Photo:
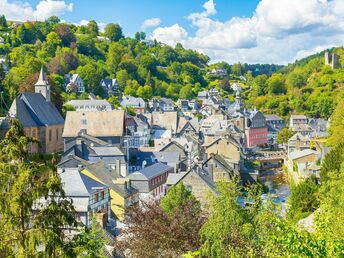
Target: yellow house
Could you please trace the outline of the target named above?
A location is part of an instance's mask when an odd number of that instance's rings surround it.
[[[241,159],[241,151],[239,143],[231,136],[227,135],[223,137],[218,138],[209,144],[204,144],[205,151],[209,157],[212,155],[222,155],[223,157],[231,159],[234,163],[239,163]]]
[[[123,221],[125,217],[124,213],[125,209],[134,204],[138,203],[139,199],[139,194],[137,190],[131,186],[130,180],[121,176],[118,172],[110,166],[101,161],[97,163],[86,166],[81,172],[91,178],[109,187],[111,202],[110,200],[112,217],[121,221]]]

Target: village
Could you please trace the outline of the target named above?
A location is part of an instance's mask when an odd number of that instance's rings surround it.
[[[157,200],[164,196],[172,186],[182,183],[200,202],[203,208],[207,206],[209,192],[216,194],[216,182],[238,176],[242,184],[252,184],[260,181],[260,177],[267,171],[275,173],[284,173],[296,184],[313,174],[319,181],[320,166],[329,149],[322,139],[327,136],[328,121],[307,117],[302,114],[292,114],[288,122],[273,114],[264,114],[256,109],[247,109],[241,95],[242,88],[239,81],[231,85],[235,98],[234,102],[224,98],[218,89],[214,88],[199,92],[196,100],[180,99],[176,102],[167,98],[153,98],[147,102],[141,98],[129,96],[121,96],[116,79],[102,79],[100,83],[108,92],[109,96],[114,95],[120,99],[120,108],[115,108],[106,100],[97,98],[91,93],[88,100],[72,100],[65,104],[73,106],[73,111],[67,111],[65,120],[51,101],[51,89],[42,66],[38,80],[35,84],[35,93],[27,92],[19,94],[12,103],[7,116],[1,119],[1,133],[3,137],[9,127],[9,119],[17,118],[24,129],[26,136],[37,138],[41,144],[30,143],[29,152],[44,154],[61,153],[57,168],[67,198],[71,199],[79,220],[88,228],[94,215],[97,222],[111,234],[116,235],[116,230],[124,226],[125,212],[128,207],[139,204],[141,200]],[[84,92],[83,80],[76,74],[65,76],[65,88],[77,87],[79,92]],[[277,141],[282,130],[292,130],[291,136],[283,143]],[[219,69],[211,72],[220,73],[226,72]]]

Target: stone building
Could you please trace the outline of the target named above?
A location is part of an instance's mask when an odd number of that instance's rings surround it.
[[[10,108],[6,119],[2,122],[1,127],[2,131],[6,131],[9,126],[9,119],[14,118],[18,119],[24,130],[26,136],[37,138],[40,144],[30,144],[29,148],[29,152],[34,153],[40,152],[45,153],[50,153],[63,151],[63,143],[62,134],[64,126],[64,119],[51,101],[51,94],[50,87],[42,67],[40,73],[39,78],[35,86],[35,93],[31,93],[27,92],[19,94],[13,102]]]
[[[339,56],[336,54],[334,53],[330,54],[327,50],[324,55],[325,63],[325,65],[327,65],[331,66],[332,69],[336,69],[340,68]]]

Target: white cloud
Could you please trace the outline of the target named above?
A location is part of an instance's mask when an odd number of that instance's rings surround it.
[[[52,16],[59,16],[67,12],[71,12],[73,9],[73,4],[69,2],[69,4],[64,1],[42,0],[34,7],[29,4],[30,3],[17,1],[13,2],[9,2],[8,0],[0,0],[0,12],[5,15],[8,20],[24,21],[31,20],[44,20]]]
[[[152,34],[152,38],[153,38],[170,45],[174,45],[178,42],[180,42],[186,39],[188,35],[187,31],[178,24],[175,24],[169,27],[160,27],[154,30]]]
[[[203,5],[204,12],[190,14],[188,18],[196,29],[195,35],[189,35],[184,28],[174,25],[170,27],[156,28],[153,32],[152,37],[165,43],[173,45],[180,41],[185,47],[192,48],[207,54],[215,61],[225,60],[231,63],[242,62],[286,63],[305,56],[314,51],[318,51],[330,46],[343,45],[342,37],[344,30],[344,0],[261,0],[258,4],[254,13],[251,17],[234,17],[226,21],[219,21],[210,17],[217,13],[214,1],[210,0]],[[182,36],[176,36],[178,31],[183,31]]]
[[[143,30],[147,29],[148,28],[156,27],[160,25],[161,21],[159,18],[149,18],[151,19],[147,19],[142,23],[141,28]]]

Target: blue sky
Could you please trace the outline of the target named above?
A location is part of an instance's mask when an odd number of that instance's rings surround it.
[[[230,63],[242,62],[253,63],[267,63],[286,64],[309,55],[334,46],[343,46],[344,31],[344,0],[97,0],[0,0],[0,13],[5,14],[8,19],[17,20],[43,20],[53,15],[57,15],[63,20],[77,24],[86,24],[90,20],[96,20],[102,29],[109,22],[120,23],[126,36],[132,36],[135,32],[144,30],[149,38],[153,38],[173,46],[178,42],[189,48],[202,52],[211,57],[212,62],[221,61],[226,61]]]

